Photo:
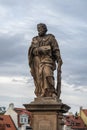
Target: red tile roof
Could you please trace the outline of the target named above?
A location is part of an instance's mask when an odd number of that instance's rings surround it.
[[[10,116],[8,115],[0,115],[0,130],[17,130]]]
[[[26,115],[31,116],[31,113],[25,109],[23,108],[14,108],[15,112],[16,112],[20,115],[21,114],[28,114]]]
[[[87,109],[82,109],[82,110],[85,114],[87,117]]]
[[[65,117],[65,125],[70,126],[71,126],[72,129],[78,129],[87,128],[82,120],[80,116],[69,115]]]

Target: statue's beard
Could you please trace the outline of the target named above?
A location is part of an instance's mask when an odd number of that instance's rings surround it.
[[[43,31],[39,32],[38,33],[39,36],[44,36],[45,34],[45,32]]]

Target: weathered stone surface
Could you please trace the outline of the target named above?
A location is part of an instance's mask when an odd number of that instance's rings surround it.
[[[32,102],[28,104],[24,104],[25,108],[32,113],[31,128],[32,126],[33,130],[62,130],[62,126],[63,122],[62,121],[62,117],[63,113],[66,113],[71,108],[67,105],[62,103],[61,99],[60,101],[61,87],[61,72],[62,60],[58,43],[53,34],[46,34],[47,30],[47,26],[45,24],[41,23],[37,25],[38,35],[38,36],[33,37],[31,44],[30,48],[29,46],[28,57],[31,75],[33,76],[35,87],[35,94],[37,98],[35,98]],[[54,70],[56,70],[57,68],[57,85],[55,88],[55,83]]]
[[[29,104],[25,104],[23,105],[27,108],[26,109],[33,112],[34,111],[56,111],[64,113],[68,112],[68,111],[70,107],[67,105],[62,103],[61,100],[56,101],[58,100],[55,99],[50,97],[45,97],[41,98],[35,98],[35,100]]]
[[[44,97],[46,98],[35,98],[35,100],[29,104],[24,104],[24,105],[27,110],[32,112],[32,118],[31,125],[33,129],[34,130],[61,130],[62,128],[62,114],[67,112],[70,108],[68,105],[62,103],[61,100],[57,100],[53,98],[49,97]]]
[[[28,57],[29,63],[31,75],[33,76],[35,87],[35,95],[38,97],[54,97],[54,95],[59,98],[61,93],[61,70],[62,60],[58,43],[54,35],[52,34],[47,34],[47,26],[45,24],[41,23],[37,25],[38,35],[38,36],[33,37],[32,40],[30,47],[29,46]],[[56,70],[57,67],[57,85],[55,88],[55,83],[54,70]]]

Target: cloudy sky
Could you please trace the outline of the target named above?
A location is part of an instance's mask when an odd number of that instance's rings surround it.
[[[70,106],[71,110],[70,111],[74,112],[79,111],[79,107],[82,106],[87,109],[87,100],[86,102],[87,96],[87,0],[43,0],[45,1],[39,0],[0,0],[0,106],[4,106],[8,107],[9,103],[14,103],[16,107],[23,107],[22,103],[23,104],[26,103],[30,103],[35,98],[34,91],[34,87],[33,80],[30,74],[29,70],[28,61],[28,57],[27,55],[29,46],[30,46],[32,38],[33,37],[37,35],[36,25],[41,22],[46,24],[48,28],[48,33],[50,33],[54,34],[59,44],[63,61],[62,72],[62,92],[61,96],[62,102]]]

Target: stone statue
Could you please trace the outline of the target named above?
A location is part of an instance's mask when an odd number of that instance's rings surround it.
[[[32,77],[33,76],[35,87],[35,95],[38,97],[52,97],[57,96],[58,98],[60,97],[61,89],[61,69],[62,61],[58,44],[56,40],[54,35],[52,34],[46,34],[47,32],[47,26],[45,24],[41,23],[37,25],[38,35],[39,36],[33,37],[31,44],[31,46],[29,48],[28,54],[29,64]],[[57,81],[57,88],[55,88],[54,71],[56,69],[56,65],[58,65],[58,69],[57,74],[58,72]]]

